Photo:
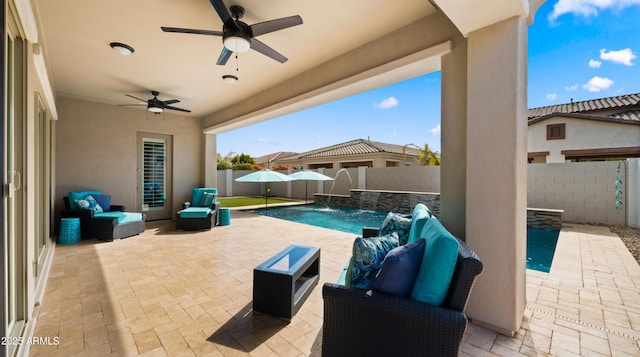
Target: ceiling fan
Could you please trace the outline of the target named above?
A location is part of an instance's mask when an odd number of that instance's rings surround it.
[[[218,31],[168,27],[160,27],[165,32],[170,32],[218,36],[222,36],[224,46],[217,61],[217,65],[225,65],[233,52],[242,52],[252,49],[281,63],[285,63],[288,59],[284,56],[254,37],[302,24],[302,18],[298,15],[281,18],[249,25],[239,20],[244,16],[245,10],[242,6],[233,5],[228,10],[222,0],[210,0],[210,2],[223,22],[222,32]]]
[[[128,106],[147,105],[147,109],[155,114],[160,114],[166,109],[184,112],[190,113],[191,111],[186,109],[175,107],[171,105],[181,101],[174,99],[163,101],[158,99],[159,91],[150,91],[154,98],[146,100],[128,94],[124,94],[127,96],[143,102],[139,104],[123,104],[120,106]]]

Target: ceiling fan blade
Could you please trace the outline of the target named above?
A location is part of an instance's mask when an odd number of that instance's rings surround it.
[[[147,104],[147,100],[142,99],[128,94],[124,94],[127,96],[140,101],[144,104],[146,105]]]
[[[223,47],[223,48],[216,63],[218,65],[225,65],[233,53],[234,52],[229,50],[225,47]]]
[[[142,104],[118,104],[118,106],[145,106],[148,104],[144,103],[145,104],[140,103]]]
[[[302,18],[298,15],[277,19],[272,20],[254,24],[249,27],[252,29],[253,36],[259,36],[268,33],[291,27],[303,24]]]
[[[285,63],[288,59],[284,56],[270,47],[255,38],[250,38],[250,48],[267,56],[281,63]]]
[[[222,1],[223,0],[210,0],[210,2],[218,14],[224,25],[232,30],[239,31],[240,29],[231,15],[230,11]]]
[[[180,100],[175,99],[163,101],[164,106],[174,104],[180,102]]]
[[[192,29],[182,28],[168,27],[162,26],[161,29],[165,32],[181,33],[196,34],[215,36],[221,36],[224,34],[220,31],[206,30]]]
[[[164,109],[166,109],[178,111],[190,113],[191,111],[186,109],[170,106],[164,106]]]

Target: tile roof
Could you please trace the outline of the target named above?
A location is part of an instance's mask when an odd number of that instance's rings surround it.
[[[640,93],[639,93],[616,96],[569,103],[533,108],[528,110],[528,118],[530,119],[539,117],[553,113],[588,113],[593,111],[606,110],[611,110],[620,109],[621,111],[628,107],[640,106]]]
[[[262,156],[254,158],[256,164],[265,164],[269,162],[272,162],[279,159],[293,155],[299,154],[296,152],[287,152],[279,151],[281,152],[277,152]]]
[[[630,110],[613,115],[613,117],[621,119],[629,120],[638,121],[640,122],[640,109],[633,109],[635,110]]]
[[[388,153],[403,154],[403,150],[404,146],[379,142],[375,141],[360,139],[354,140],[334,145],[309,151],[281,159],[281,161],[306,159],[311,158],[321,158],[341,156],[366,154],[381,153]],[[416,156],[418,151],[414,148],[408,147],[406,150],[408,156]]]

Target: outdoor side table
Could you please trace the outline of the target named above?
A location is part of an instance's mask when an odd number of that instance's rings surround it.
[[[60,231],[58,239],[58,244],[72,244],[79,243],[81,239],[80,218],[70,217],[72,218],[61,218]]]
[[[290,320],[300,308],[318,282],[319,276],[320,248],[295,245],[291,245],[254,269],[253,307],[253,311],[277,316]]]

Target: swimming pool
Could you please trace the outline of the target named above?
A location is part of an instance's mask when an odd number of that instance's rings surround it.
[[[291,206],[255,209],[246,211],[247,212],[316,226],[360,235],[363,227],[379,227],[386,216],[388,212],[356,209],[343,207],[329,207],[318,205],[301,205],[299,206]],[[533,228],[527,228],[527,255],[526,268],[549,273],[558,237],[560,231],[555,231]]]

